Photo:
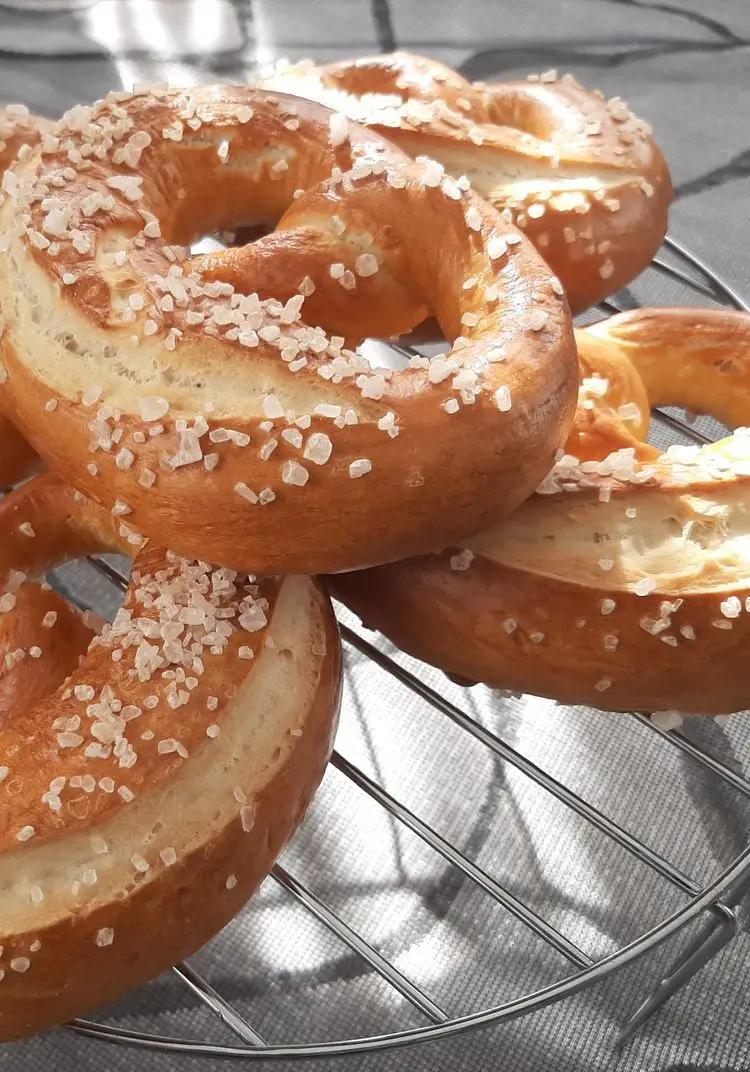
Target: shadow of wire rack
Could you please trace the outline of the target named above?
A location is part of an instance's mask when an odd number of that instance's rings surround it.
[[[397,994],[416,1019],[417,1026],[359,1037],[267,1044],[251,1022],[190,963],[174,967],[175,976],[242,1044],[223,1044],[206,1039],[153,1034],[81,1019],[67,1026],[72,1030],[94,1039],[156,1052],[228,1059],[267,1060],[314,1058],[371,1053],[442,1039],[477,1028],[500,1024],[533,1012],[587,988],[648,953],[699,916],[704,921],[702,931],[623,1030],[624,1039],[720,949],[736,932],[738,907],[750,885],[750,843],[721,872],[701,884],[671,860],[540,767],[472,715],[448,699],[373,642],[342,622],[345,655],[369,659],[459,730],[499,763],[526,778],[678,892],[683,903],[642,933],[595,961],[531,905],[524,901],[373,778],[339,752],[333,754],[332,768],[440,857],[461,881],[491,899],[560,956],[567,968],[552,983],[464,1014],[446,1012],[441,1004],[347,923],[344,917],[283,865],[276,865],[269,880],[308,913]],[[744,300],[689,251],[667,237],[663,252],[651,266],[700,298],[747,311]],[[666,732],[641,714],[632,715],[664,749],[676,750],[740,797],[750,798],[750,782],[678,731]],[[672,432],[701,443],[709,438],[672,412],[656,411],[653,417]],[[88,563],[121,590],[127,578],[110,560],[91,558]],[[609,314],[620,308],[609,300],[600,307]]]

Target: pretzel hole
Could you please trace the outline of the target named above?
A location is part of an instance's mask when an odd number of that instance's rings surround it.
[[[245,225],[235,228],[202,235],[193,240],[189,247],[192,255],[197,256],[220,252],[229,248],[242,247],[253,244],[273,231],[273,225],[266,223],[249,226]]]
[[[115,581],[100,571],[90,558],[80,556],[48,572],[47,579],[54,589],[83,612],[96,616],[91,624],[96,629],[100,623],[96,619],[113,620],[125,597],[125,589],[120,587]],[[119,555],[104,555],[101,559],[125,578],[129,575],[131,564],[130,558]]]

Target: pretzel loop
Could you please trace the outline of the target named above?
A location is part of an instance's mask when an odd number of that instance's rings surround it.
[[[638,439],[646,430],[649,405],[685,405],[737,425],[750,423],[750,315],[719,310],[648,309],[620,315],[578,332],[582,384],[575,424],[564,454],[536,494],[505,521],[442,553],[331,579],[334,594],[406,651],[464,679],[610,709],[712,714],[736,711],[750,706],[750,680],[746,652],[750,622],[750,435],[745,427],[720,442],[703,448],[674,445],[664,452]]]
[[[399,53],[316,66],[308,61],[292,65],[282,63],[260,84],[319,100],[388,137],[415,158],[425,154],[441,162],[452,176],[468,175],[475,189],[527,233],[564,284],[573,312],[581,311],[627,283],[647,265],[663,239],[672,192],[667,166],[647,127],[617,97],[609,101],[579,86],[571,76],[549,72],[524,83],[471,83],[446,66],[423,57]]]
[[[133,548],[108,512],[50,476],[36,478],[0,501],[0,747],[0,887],[4,904],[0,928],[0,1039],[6,1040],[51,1026],[113,999],[195,951],[232,918],[265,875],[300,820],[324,769],[332,745],[340,694],[340,644],[330,603],[318,583],[306,577],[255,580],[147,545],[138,548],[125,604],[98,635],[63,598],[32,581],[31,575],[86,552]]]
[[[133,528],[184,553],[260,572],[313,572],[345,569],[437,547],[502,515],[524,498],[547,470],[571,419],[575,395],[575,357],[570,320],[560,285],[528,242],[478,198],[432,163],[414,163],[387,142],[310,102],[241,88],[205,87],[197,90],[110,98],[91,110],[77,110],[64,118],[38,156],[17,166],[0,222],[9,254],[0,263],[0,304],[6,316],[2,356],[7,371],[0,402],[58,474],[109,506],[124,502]],[[454,345],[450,355],[415,359],[407,370],[376,369],[344,344],[372,330],[385,335],[417,323],[429,309]],[[248,247],[197,259],[175,246],[205,231],[280,219],[280,231]],[[309,295],[314,327],[302,320]],[[499,493],[483,495],[489,480]]]

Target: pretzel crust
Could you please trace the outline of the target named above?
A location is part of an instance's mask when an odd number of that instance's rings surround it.
[[[340,645],[330,603],[318,582],[306,577],[262,580],[248,589],[246,580],[146,545],[138,551],[126,601],[115,622],[89,645],[87,631],[65,640],[65,652],[23,659],[11,669],[16,705],[0,714],[0,878],[4,902],[0,932],[0,1041],[42,1030],[112,1000],[194,952],[234,916],[266,874],[300,820],[322,776],[331,748],[340,698]],[[9,618],[12,636],[29,627],[46,649],[27,613],[38,613],[39,588],[23,575],[86,551],[125,545],[106,511],[47,476],[31,481],[0,504],[0,619]],[[187,649],[186,629],[195,641],[204,627],[193,624],[207,605],[215,631],[232,622],[226,642],[206,636],[201,658],[175,679]],[[28,679],[43,667],[48,690],[44,697]],[[69,623],[61,616],[49,629],[50,638]],[[254,620],[236,619],[243,605]],[[163,616],[173,597],[179,608]],[[135,626],[142,638],[131,643]]]
[[[615,710],[677,711],[689,714],[729,713],[749,707],[750,681],[747,670],[750,501],[750,436],[741,432],[709,448],[676,448],[637,459],[630,429],[610,409],[602,426],[608,432],[598,440],[604,461],[581,465],[573,456],[562,459],[542,489],[505,522],[445,552],[330,579],[331,589],[371,627],[379,629],[409,653],[469,681]],[[685,404],[740,423],[750,380],[750,316],[711,310],[652,309],[620,315],[577,333],[590,370],[597,350],[607,349],[611,369],[624,361],[639,375],[652,404]],[[597,445],[584,427],[582,442]]]
[[[466,173],[479,193],[525,230],[564,285],[573,313],[579,312],[621,288],[647,266],[663,239],[672,189],[667,166],[646,125],[635,117],[618,97],[606,100],[601,93],[588,91],[569,76],[549,72],[525,82],[471,83],[447,66],[425,57],[401,52],[316,66],[309,61],[291,65],[282,63],[260,84],[320,100],[388,137],[412,156],[426,155],[439,160],[454,177]]]
[[[0,403],[58,474],[108,506],[125,502],[133,527],[182,553],[261,572],[314,572],[346,569],[433,548],[488,523],[517,505],[543,476],[569,426],[575,401],[575,352],[563,291],[533,247],[485,203],[429,165],[416,164],[376,135],[350,124],[331,128],[331,114],[317,104],[242,88],[204,87],[186,92],[112,97],[92,110],[76,110],[63,120],[35,158],[19,165],[0,223],[10,250],[0,263],[0,305],[5,315]],[[408,370],[374,370],[334,337],[299,320],[306,277],[323,294],[356,280],[345,314],[376,310],[383,335],[419,322],[430,307],[455,345],[450,358],[416,359]],[[191,260],[173,246],[207,230],[281,216],[278,231],[239,253]],[[290,291],[277,301],[252,293],[270,251],[281,261]],[[142,414],[155,398],[162,407],[162,420]],[[480,492],[489,480],[503,491],[491,500]]]

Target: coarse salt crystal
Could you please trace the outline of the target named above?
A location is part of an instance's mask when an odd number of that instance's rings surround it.
[[[333,448],[332,442],[327,434],[315,432],[308,437],[303,453],[304,458],[319,465],[323,465],[327,463],[331,455]]]
[[[742,602],[735,596],[731,596],[721,602],[720,607],[721,612],[726,618],[731,619],[738,618],[742,610]]]
[[[256,632],[265,627],[267,623],[267,618],[264,610],[260,605],[256,603],[241,613],[238,619],[239,624],[245,631],[252,632]]]
[[[243,831],[247,833],[251,831],[253,828],[255,820],[256,809],[253,804],[244,804],[240,809],[240,818]]]
[[[274,394],[264,396],[262,404],[263,412],[266,417],[273,420],[284,417],[284,410],[278,398]]]
[[[464,571],[468,569],[475,557],[474,553],[468,549],[464,549],[450,557],[450,568],[455,571]]]
[[[507,243],[501,236],[493,235],[488,239],[487,246],[487,253],[491,260],[497,259],[504,255],[507,251]]]
[[[169,402],[164,398],[157,396],[147,396],[139,399],[138,404],[141,417],[145,422],[153,422],[159,420],[166,415],[169,409]]]
[[[115,457],[115,462],[118,469],[123,470],[129,469],[134,464],[135,457],[132,451],[124,447],[120,449]]]
[[[651,722],[660,729],[667,732],[678,728],[682,725],[683,721],[682,715],[677,711],[673,710],[667,710],[663,711],[656,711],[651,714]]]
[[[335,148],[345,143],[349,137],[349,125],[347,117],[339,113],[334,113],[329,118],[329,130],[331,145]]]
[[[249,503],[256,504],[258,500],[256,493],[252,491],[245,482],[237,482],[234,487],[234,492]]]
[[[349,466],[349,474],[350,478],[355,479],[359,478],[369,473],[372,469],[372,462],[368,459],[364,458],[353,461]]]
[[[377,259],[373,254],[367,253],[363,253],[356,258],[355,265],[356,274],[362,277],[368,277],[377,273],[379,267],[379,263]]]
[[[106,179],[106,185],[121,192],[127,200],[132,201],[139,200],[143,194],[142,188],[143,178],[138,176],[115,175]]]
[[[444,168],[439,162],[431,159],[425,159],[423,163],[423,168],[421,176],[421,182],[423,186],[430,188],[435,188],[441,185],[444,175]]]
[[[282,467],[282,479],[285,484],[303,487],[308,481],[309,477],[309,473],[307,469],[294,460],[290,459],[285,461]]]
[[[495,401],[498,409],[502,412],[508,412],[512,407],[512,401],[510,388],[506,385],[503,385],[495,391]]]

